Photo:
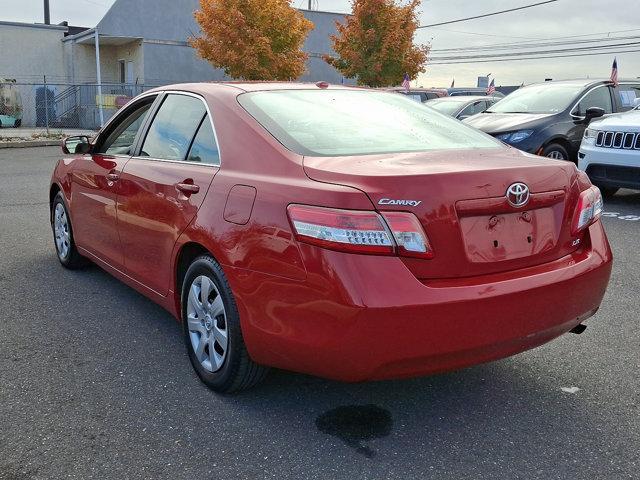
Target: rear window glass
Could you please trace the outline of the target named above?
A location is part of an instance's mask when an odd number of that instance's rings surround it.
[[[282,90],[245,93],[238,96],[239,103],[281,143],[288,149],[301,155],[312,156],[339,156],[455,149],[501,148],[501,144],[487,135],[400,95],[393,93],[351,90]]]

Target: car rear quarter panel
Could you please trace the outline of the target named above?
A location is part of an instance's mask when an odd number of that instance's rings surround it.
[[[202,205],[193,221],[178,241],[174,253],[174,272],[177,267],[176,260],[183,246],[192,242],[204,246],[222,266],[236,297],[246,342],[250,352],[258,340],[258,332],[266,327],[264,319],[244,301],[248,293],[252,295],[260,289],[267,278],[271,284],[283,278],[288,284],[307,281],[307,273],[298,244],[295,240],[287,214],[287,205],[297,203],[357,209],[373,209],[372,204],[366,195],[355,188],[314,181],[306,176],[302,166],[302,157],[288,151],[281,145],[238,104],[234,93],[223,92],[219,95],[208,95],[206,98],[210,105],[220,146],[221,166]],[[248,222],[242,225],[225,220],[224,210],[231,190],[240,185],[255,188],[255,198]],[[179,317],[180,285],[175,284],[173,289],[176,301],[175,314]],[[274,302],[283,293],[274,292]]]

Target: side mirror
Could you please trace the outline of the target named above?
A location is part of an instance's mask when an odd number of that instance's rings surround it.
[[[597,107],[590,107],[586,109],[585,116],[585,123],[589,123],[592,119],[601,117],[605,115],[605,113],[604,109]]]
[[[68,154],[84,154],[89,153],[91,149],[91,145],[87,136],[73,136],[69,137],[65,137],[62,141],[62,145],[61,145],[63,153]]]

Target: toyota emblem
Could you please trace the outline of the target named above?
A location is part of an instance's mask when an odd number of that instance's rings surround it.
[[[528,203],[530,196],[530,192],[528,187],[526,184],[518,182],[513,184],[508,187],[506,194],[507,199],[510,205],[514,207],[522,207]]]

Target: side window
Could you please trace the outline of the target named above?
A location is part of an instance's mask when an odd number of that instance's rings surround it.
[[[609,87],[598,87],[587,94],[580,102],[572,113],[578,116],[584,116],[587,109],[591,107],[598,107],[604,109],[605,113],[608,114],[613,112],[613,107]]]
[[[192,140],[206,112],[206,108],[202,100],[191,96],[176,94],[171,94],[166,97],[152,122],[142,147],[140,155],[155,158],[169,160],[185,160]]]
[[[477,101],[470,105],[465,108],[459,115],[459,117],[468,117],[482,112],[486,109],[486,105],[484,101]]]
[[[133,144],[137,133],[144,121],[150,109],[155,97],[151,97],[139,106],[132,106],[133,110],[128,113],[124,111],[122,120],[116,119],[116,125],[108,134],[104,142],[98,147],[97,152],[109,155],[130,155]]]
[[[413,100],[419,103],[423,102],[422,101],[422,99],[419,93],[404,93],[404,95]]]
[[[220,157],[218,147],[210,119],[207,114],[203,120],[194,140],[188,155],[187,161],[220,166]]]
[[[635,85],[620,85],[616,90],[619,100],[621,107],[621,111],[626,111],[631,109],[638,105],[637,101],[640,101],[640,84]]]

